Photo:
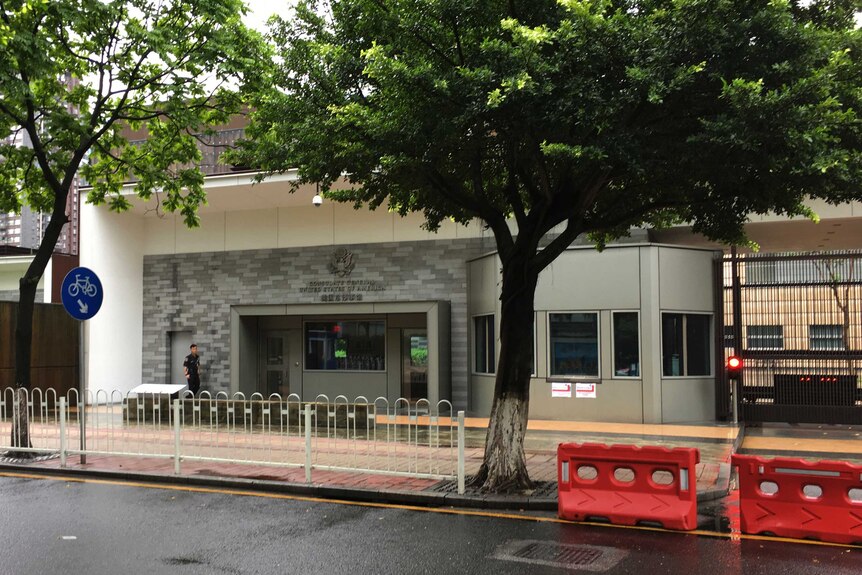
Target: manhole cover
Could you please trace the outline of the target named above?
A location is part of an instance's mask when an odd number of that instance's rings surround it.
[[[616,548],[577,544],[570,544],[533,540],[517,540],[508,542],[498,547],[491,558],[553,567],[598,572],[604,572],[615,566],[626,555],[625,551]]]

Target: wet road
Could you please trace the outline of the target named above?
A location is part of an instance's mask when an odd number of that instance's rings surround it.
[[[280,496],[246,496],[226,492],[212,493],[105,482],[74,482],[1,476],[0,487],[0,574],[21,575],[53,573],[88,574],[146,573],[151,574],[408,574],[601,573],[674,574],[687,573],[748,575],[774,573],[849,575],[862,573],[862,550],[759,540],[734,540],[608,527],[530,521],[516,518],[466,515],[297,500]],[[570,570],[554,565],[569,564]]]

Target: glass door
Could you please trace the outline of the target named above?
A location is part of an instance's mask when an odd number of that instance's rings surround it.
[[[412,403],[420,399],[428,399],[428,346],[427,329],[404,329],[402,333],[402,376],[401,395]]]
[[[261,343],[261,362],[260,379],[258,387],[258,391],[266,397],[272,394],[278,394],[285,398],[290,392],[289,361],[287,332],[262,332]]]

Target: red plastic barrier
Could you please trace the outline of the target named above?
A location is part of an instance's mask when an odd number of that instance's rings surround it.
[[[732,462],[738,468],[742,532],[752,534],[770,532],[778,536],[794,538],[811,538],[832,542],[848,544],[862,542],[862,466],[838,461],[809,462],[795,458],[780,458],[770,459],[746,455],[733,455]]]
[[[699,451],[695,448],[638,447],[625,445],[579,444],[559,444],[558,449],[558,514],[561,518],[581,521],[596,517],[605,518],[615,524],[634,525],[640,522],[656,522],[669,529],[692,530],[697,526],[696,465],[699,461]]]

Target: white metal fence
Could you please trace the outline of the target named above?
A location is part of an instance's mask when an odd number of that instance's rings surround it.
[[[259,392],[252,395],[202,392],[197,398],[187,392],[179,399],[163,394],[133,394],[99,391],[82,397],[75,389],[60,397],[53,391],[6,389],[0,395],[0,450],[58,454],[64,467],[70,455],[115,456],[173,459],[175,473],[180,474],[182,463],[197,461],[304,468],[306,482],[311,483],[313,470],[344,471],[445,480],[457,479],[460,494],[464,492],[464,411],[454,412],[450,401],[439,402],[377,399],[318,396],[313,402],[303,402],[298,395],[264,397]],[[24,436],[15,424],[21,410],[27,410],[29,445],[22,446]]]

